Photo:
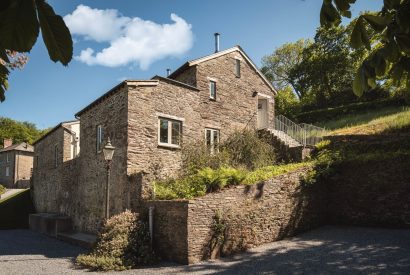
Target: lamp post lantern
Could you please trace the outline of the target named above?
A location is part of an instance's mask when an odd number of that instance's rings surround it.
[[[109,217],[109,195],[110,197],[109,188],[110,177],[111,167],[111,163],[114,154],[115,148],[111,143],[109,136],[106,144],[103,149],[104,158],[106,162],[107,175],[106,182],[106,188],[105,207],[106,205],[105,214],[105,218],[108,219]]]

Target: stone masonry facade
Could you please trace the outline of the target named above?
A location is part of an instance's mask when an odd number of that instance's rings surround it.
[[[236,186],[192,200],[172,201],[147,201],[146,208],[154,207],[154,243],[156,251],[164,258],[187,264],[195,263],[221,254],[226,255],[266,243],[272,242],[321,225],[324,217],[323,193],[314,186],[304,186],[301,179],[310,168],[302,168],[295,171],[252,186]],[[220,215],[225,227],[221,243],[214,245],[216,237],[214,229],[215,215]]]
[[[25,142],[20,144],[12,145],[7,148],[0,150],[0,183],[7,188],[28,188],[30,185],[30,181],[33,165],[33,147]]]
[[[211,129],[219,132],[220,141],[234,131],[246,128],[258,128],[258,101],[266,100],[266,125],[273,125],[275,91],[239,46],[221,52],[203,58],[188,62],[167,78],[157,76],[149,80],[134,80],[124,81],[76,114],[80,121],[81,154],[78,158],[52,171],[35,166],[34,185],[35,203],[38,211],[63,213],[71,216],[76,229],[82,231],[95,232],[104,216],[104,202],[106,170],[103,154],[96,149],[97,129],[102,128],[104,145],[108,137],[116,148],[112,164],[110,194],[110,213],[114,215],[128,209],[140,211],[144,199],[150,198],[150,188],[149,181],[154,177],[167,177],[175,174],[181,166],[181,146],[188,143],[205,142],[205,129]],[[159,143],[159,122],[161,118],[182,123],[180,146],[164,146]],[[210,98],[210,81],[216,83],[216,98]],[[236,60],[240,60],[240,76],[236,75]],[[47,149],[46,144],[42,149],[39,144],[35,150],[42,154]],[[46,194],[53,194],[53,200],[43,203],[51,197]],[[55,186],[51,183],[53,178],[57,178]],[[43,159],[51,158],[45,153]]]

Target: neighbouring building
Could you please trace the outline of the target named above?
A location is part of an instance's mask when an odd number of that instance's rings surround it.
[[[67,212],[71,191],[64,189],[73,187],[66,183],[71,182],[75,172],[73,162],[80,153],[80,122],[76,120],[61,123],[52,129],[45,135],[39,139],[34,144],[33,194],[35,194],[34,198],[35,206],[43,212],[58,212],[63,213]]]
[[[7,188],[28,188],[30,185],[30,179],[32,171],[33,165],[33,159],[34,153],[33,146],[25,142],[17,144],[13,144],[11,139],[4,139],[4,147],[0,151],[0,183]]]
[[[274,114],[274,98],[276,91],[251,60],[239,45],[186,63],[166,78],[157,76],[149,80],[125,80],[77,113],[75,117],[81,121],[80,126],[81,155],[73,161],[68,149],[70,132],[62,125],[35,143],[36,158],[34,168],[34,202],[38,211],[63,213],[72,217],[75,228],[81,231],[96,231],[104,215],[104,202],[106,170],[102,149],[109,136],[116,149],[112,163],[110,193],[110,213],[115,214],[127,209],[138,210],[142,199],[146,198],[150,191],[148,180],[153,177],[163,177],[171,175],[177,171],[181,163],[181,148],[183,144],[197,142],[201,140],[211,146],[217,143],[235,130],[247,128],[264,129],[273,126]]]

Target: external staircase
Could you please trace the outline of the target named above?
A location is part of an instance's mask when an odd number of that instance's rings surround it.
[[[284,160],[291,161],[300,161],[306,158],[310,153],[316,144],[322,140],[326,133],[326,129],[309,124],[301,123],[303,124],[298,124],[282,115],[275,116],[274,126],[264,130],[271,139],[273,145],[277,148],[279,157]]]

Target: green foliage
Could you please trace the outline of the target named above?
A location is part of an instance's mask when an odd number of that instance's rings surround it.
[[[345,120],[348,124],[351,116],[353,120],[357,115],[368,112],[373,110],[377,112],[386,108],[391,107],[394,109],[399,109],[395,106],[403,106],[404,104],[403,100],[399,99],[391,98],[392,99],[387,99],[375,101],[353,103],[336,107],[325,108],[307,112],[299,113],[296,118],[299,122],[310,123],[318,123],[322,126],[326,126],[332,129],[335,127],[329,127],[326,122],[329,121],[330,125],[339,120],[340,119]]]
[[[292,87],[293,91],[297,94],[300,99],[301,95],[296,86],[293,80],[290,76],[291,70],[302,62],[302,57],[303,50],[311,44],[310,40],[301,39],[293,43],[288,43],[284,44],[278,48],[270,55],[264,56],[262,60],[262,66],[261,71],[273,85],[277,90],[282,90],[289,86]]]
[[[292,81],[301,95],[301,101],[303,105],[313,105],[319,107],[323,107],[331,105],[344,103],[354,101],[355,97],[352,91],[351,86],[358,61],[364,59],[363,52],[352,53],[348,43],[348,38],[349,27],[338,26],[331,28],[318,28],[313,43],[304,48],[302,54],[302,61],[298,64],[292,67],[289,74]]]
[[[2,185],[0,183],[0,195],[4,194],[5,193],[7,189]]]
[[[300,112],[300,102],[293,91],[289,86],[286,87],[280,90],[278,90],[278,94],[275,98],[275,104],[276,114],[280,114],[292,119]]]
[[[226,151],[230,157],[230,165],[234,167],[244,167],[250,170],[261,167],[273,164],[275,160],[275,153],[272,145],[267,142],[263,139],[259,137],[257,132],[253,130],[244,130],[242,131],[236,131],[230,135],[228,137],[225,142],[221,145],[222,152]]]
[[[182,199],[191,199],[205,195],[207,193],[214,192],[230,186],[242,184],[249,185],[255,184],[264,181],[273,177],[293,171],[302,167],[309,166],[311,163],[298,163],[296,164],[290,164],[264,167],[251,171],[229,167],[222,167],[217,169],[205,168],[200,170],[195,174],[175,179],[170,179],[163,181],[157,181],[153,183],[154,185],[155,199],[163,200]]]
[[[203,141],[197,142],[190,144],[184,144],[182,151],[182,157],[183,161],[182,170],[182,174],[194,174],[199,170],[207,168],[217,169],[221,167],[229,166],[250,169],[270,165],[275,162],[275,153],[272,146],[263,139],[259,137],[257,133],[253,130],[246,129],[241,131],[236,131],[229,135],[225,141],[218,145],[219,151],[211,153]]]
[[[139,219],[138,215],[128,210],[124,212],[112,217],[106,221],[101,230],[97,244],[91,253],[79,255],[76,260],[78,265],[94,270],[106,271],[113,270],[124,270],[137,267],[143,265],[151,264],[156,260],[150,245],[150,239],[147,224]]]
[[[12,138],[14,143],[25,142],[32,143],[45,134],[49,130],[39,130],[34,124],[27,122],[20,122],[7,118],[0,117],[0,142],[3,142],[3,139],[8,138]]]
[[[30,190],[25,190],[4,199],[0,199],[0,215],[1,219],[0,226],[0,230],[23,229],[28,228],[28,224],[29,214],[36,213],[31,199]]]
[[[73,53],[73,44],[71,35],[61,16],[55,14],[53,8],[44,0],[34,0],[30,1],[22,0],[2,0],[0,7],[0,62],[0,91],[0,101],[5,101],[5,91],[8,87],[8,81],[9,71],[5,63],[10,63],[7,54],[7,50],[14,52],[30,52],[37,39],[40,29],[51,60],[55,62],[60,62],[65,66],[71,61]]]
[[[356,52],[365,47],[368,51],[368,56],[361,64],[356,73],[353,85],[354,92],[357,96],[361,96],[364,92],[375,86],[377,78],[382,77],[386,77],[392,79],[398,86],[403,80],[406,84],[407,90],[410,94],[410,1],[406,0],[385,0],[383,6],[379,12],[375,13],[362,13],[354,23],[354,26],[350,34],[350,44]],[[355,3],[357,0],[324,0],[321,11],[320,16],[321,25],[327,28],[337,26],[341,23],[341,16],[350,17],[350,4]]]

